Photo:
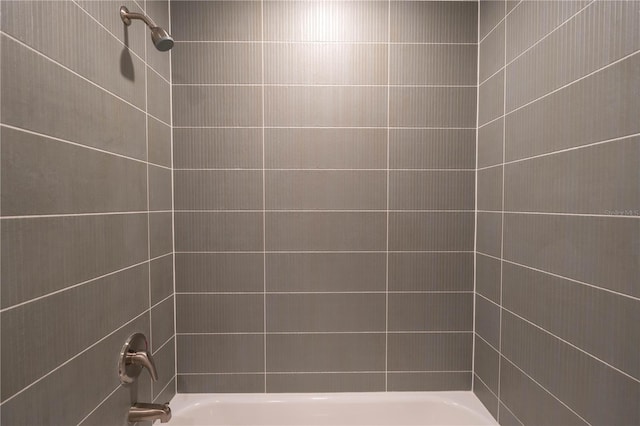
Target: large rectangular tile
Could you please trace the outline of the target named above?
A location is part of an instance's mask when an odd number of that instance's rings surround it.
[[[264,3],[264,39],[268,41],[301,41],[330,42],[339,41],[386,42],[388,38],[388,5],[377,1],[277,1]]]
[[[317,209],[334,210],[384,210],[387,206],[387,173],[383,171],[306,171],[265,171],[265,192],[266,208],[272,210],[313,210]]]
[[[501,317],[501,310],[500,306],[476,294],[475,299],[475,332],[494,348],[499,349],[500,347]]]
[[[640,55],[635,55],[605,69],[509,114],[506,119],[506,160],[513,160],[633,134],[640,132],[640,123],[635,112],[640,110],[640,97],[635,95],[640,84]]]
[[[175,246],[176,251],[263,251],[263,213],[193,212],[175,212],[175,233],[176,237]]]
[[[396,44],[395,44],[390,46],[390,84],[439,85],[476,85],[477,53],[477,46],[473,45]]]
[[[497,73],[481,84],[478,90],[478,125],[481,126],[504,115],[504,70]]]
[[[389,176],[389,209],[398,210],[473,210],[475,195],[475,173],[471,171],[390,171]]]
[[[2,165],[2,215],[9,216],[78,213],[137,211],[146,210],[146,164],[126,159],[9,128],[1,128],[0,132],[2,139],[1,149]]]
[[[389,167],[395,169],[475,169],[475,129],[390,129],[389,134]]]
[[[386,299],[384,294],[269,294],[266,298],[266,308],[267,332],[350,332],[385,331],[385,323]]]
[[[476,205],[478,210],[491,211],[501,211],[503,203],[503,167],[501,166],[497,166],[486,169],[477,171],[477,201]],[[504,181],[508,182],[507,178],[504,176]]]
[[[502,253],[502,213],[484,212],[477,212],[476,239],[476,249],[478,252],[496,257],[501,257]]]
[[[389,214],[389,249],[394,251],[403,250],[452,251],[462,251],[473,250],[473,240],[474,214],[470,212],[394,212]]]
[[[388,285],[389,291],[473,291],[473,253],[389,253],[388,264]]]
[[[265,129],[265,168],[344,169],[386,168],[387,160],[387,129]]]
[[[2,62],[11,66],[3,66],[1,76],[2,91],[1,98],[1,111],[3,123],[81,144],[140,159],[146,159],[146,142],[144,113],[73,74],[56,64],[10,39],[6,36],[1,36]],[[95,111],[109,111],[109,114],[96,114]]]
[[[125,214],[123,215],[108,215],[6,219],[2,221],[2,306],[7,307],[125,267],[147,259],[147,214]]]
[[[470,371],[472,364],[472,333],[389,333],[388,338],[388,371]]]
[[[177,41],[194,40],[222,40],[237,41],[241,40],[256,41],[261,40],[261,3],[256,1],[176,1],[170,2],[171,30],[173,36]]]
[[[570,151],[509,164],[505,166],[505,209],[509,211],[608,214],[615,212],[634,211],[640,216],[640,136],[619,141]]]
[[[640,296],[640,289],[637,284],[640,280],[640,247],[637,242],[640,231],[640,219],[623,217],[602,217],[550,215],[505,214],[504,258],[522,264],[634,296]]]
[[[264,334],[228,334],[224,335],[177,335],[177,360],[178,374],[185,373],[239,373],[264,372]]]
[[[171,338],[175,335],[174,320],[174,296],[168,298],[161,303],[155,306],[151,310],[151,320],[152,332],[150,338],[150,344],[154,352],[163,345]],[[165,382],[168,381],[167,377],[168,371],[164,371],[163,374]],[[173,344],[171,344],[171,349],[173,352]],[[171,377],[174,376],[172,372]]]
[[[262,292],[264,287],[263,271],[264,267],[264,255],[260,253],[176,253],[175,258],[176,292]]]
[[[473,331],[473,293],[456,293],[404,294],[390,293],[388,297],[388,331]]]
[[[267,372],[328,372],[385,371],[385,333],[378,333],[374,334],[364,333],[352,334],[345,333],[341,334],[267,334]]]
[[[173,187],[172,182],[172,171],[166,168],[150,165],[148,167],[148,183],[149,210],[154,211],[163,211],[172,210],[173,206],[173,200],[172,191]]]
[[[168,125],[157,120],[152,117],[148,117],[147,127],[148,135],[148,161],[155,164],[167,167],[172,167],[172,133],[171,129]]]
[[[518,266],[505,262],[503,276],[503,307],[529,320],[552,333],[635,377],[640,379],[640,364],[637,357],[637,349],[640,345],[640,329],[627,325],[640,323],[640,302],[635,300]]]
[[[389,122],[392,127],[432,127],[455,128],[474,128],[476,121],[476,87],[391,87],[389,97]]]
[[[482,339],[475,337],[474,354],[474,372],[491,391],[496,395],[498,394],[499,370],[499,353]]]
[[[128,411],[131,406],[131,390],[122,386],[117,389],[114,394],[110,396],[104,401],[86,418],[78,425],[82,426],[99,426],[110,425],[125,426],[128,422]]]
[[[483,296],[496,303],[500,303],[501,287],[501,264],[500,260],[481,254],[479,251],[476,255],[476,283],[475,291]]]
[[[176,333],[209,333],[260,332],[264,331],[264,296],[260,294],[177,294],[176,298]]]
[[[149,262],[150,270],[150,288],[151,304],[154,305],[173,293],[174,284],[174,272],[173,267],[174,259],[173,255],[167,255]]]
[[[173,85],[173,125],[178,126],[258,126],[262,125],[262,91],[260,87],[254,86],[179,86]]]
[[[478,168],[485,167],[499,164],[503,162],[504,134],[504,119],[500,118],[482,127],[478,128],[477,137],[477,152]]]
[[[260,84],[262,80],[261,61],[262,56],[261,43],[182,43],[172,50],[172,84]]]
[[[301,86],[268,86],[264,88],[265,125],[270,126],[346,127],[385,127],[387,123],[387,87],[325,86],[321,87]],[[270,2],[267,4],[276,4],[282,2]]]
[[[387,376],[387,390],[391,392],[402,391],[468,391],[471,387],[471,372],[390,372]]]
[[[499,70],[505,66],[505,22],[501,22],[479,45],[478,50],[478,63],[479,61],[478,74],[479,82],[483,82]]]
[[[262,130],[249,128],[213,129],[190,129],[173,128],[174,165],[175,169],[184,168],[262,168]]]
[[[263,172],[259,170],[174,170],[175,210],[261,210],[263,206]]]
[[[313,392],[374,392],[385,391],[385,375],[382,371],[381,373],[334,373],[282,374],[268,374],[266,377],[266,391],[270,393]]]
[[[177,388],[179,393],[259,393],[264,392],[265,384],[265,374],[245,374],[217,374],[195,375],[177,375]]]
[[[267,253],[266,258],[266,290],[272,292],[320,292],[343,291],[384,291],[386,287],[386,266],[384,253]]]
[[[267,250],[276,251],[329,251],[334,250],[347,251],[352,250],[367,251],[384,250],[386,246],[386,214],[374,212],[303,212],[273,213],[267,212],[265,234]]]
[[[398,42],[461,43],[475,43],[477,39],[477,2],[470,1],[458,2],[422,1],[404,1],[400,2],[391,2],[390,9],[391,41]]]
[[[160,120],[166,124],[171,125],[171,121],[172,101],[171,96],[172,86],[164,79],[150,68],[147,67],[147,112],[154,117]]]
[[[264,51],[264,83],[269,84],[332,84],[386,85],[388,81],[387,72],[388,65],[387,52],[387,45],[381,44],[316,43],[274,44],[265,44]]]

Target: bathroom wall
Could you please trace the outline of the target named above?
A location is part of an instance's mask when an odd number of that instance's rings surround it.
[[[640,147],[640,2],[630,1],[480,1],[479,92],[475,372],[474,391],[502,425],[579,424],[625,425],[640,424],[640,355]]]
[[[477,2],[383,1],[175,1],[171,3],[172,30],[176,41],[172,58],[174,127],[177,367],[178,392],[252,392],[470,390],[472,363],[477,21]]]
[[[1,420],[2,424],[126,425],[127,410],[132,401],[168,401],[175,392],[174,362],[171,152],[170,55],[155,51],[144,24],[136,22],[126,31],[118,15],[121,3],[136,12],[144,8],[160,24],[168,27],[168,2],[103,1],[1,1],[1,218]],[[138,387],[121,388],[117,372],[118,355],[128,335],[140,331],[148,335],[161,380],[152,384],[144,371]]]

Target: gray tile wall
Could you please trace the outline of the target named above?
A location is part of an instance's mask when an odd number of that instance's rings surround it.
[[[177,362],[179,392],[276,392],[422,390],[462,390],[471,388],[476,85],[477,51],[477,2],[435,1],[175,1],[171,3],[172,30],[176,40],[172,63],[174,111]]]
[[[576,424],[625,425],[640,424],[640,327],[640,122],[638,118],[640,86],[640,2],[629,1],[480,1],[478,172],[474,382],[474,392],[502,425]]]
[[[1,424],[14,425],[58,424],[63,425],[125,425],[128,408],[133,401],[168,401],[175,393],[175,353],[172,225],[170,56],[156,51],[143,24],[135,23],[126,30],[118,16],[121,3],[133,11],[147,11],[157,23],[168,28],[168,1],[124,1],[116,3],[112,1],[2,1],[0,13],[1,72],[0,129],[1,187],[1,277],[0,294],[1,362]],[[161,380],[154,384],[145,372],[135,386],[121,387],[115,362],[126,338],[138,330],[149,337]]]

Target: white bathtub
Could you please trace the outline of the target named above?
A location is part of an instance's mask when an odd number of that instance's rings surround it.
[[[391,392],[389,393],[321,393],[299,394],[177,394],[171,402],[173,416],[169,426],[204,425],[493,425],[497,424],[488,412],[472,392]]]

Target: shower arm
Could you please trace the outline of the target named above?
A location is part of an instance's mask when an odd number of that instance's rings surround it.
[[[143,14],[134,12],[130,12],[124,5],[120,9],[120,15],[122,20],[127,26],[131,25],[131,21],[136,19],[141,20],[146,23],[147,26],[152,29],[158,27],[150,18]]]

